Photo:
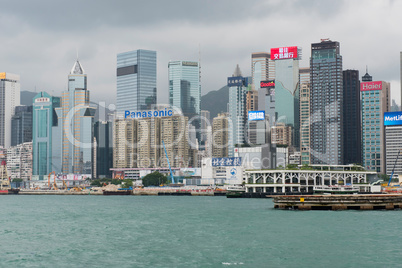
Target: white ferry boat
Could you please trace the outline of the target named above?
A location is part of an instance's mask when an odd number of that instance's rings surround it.
[[[315,194],[351,194],[358,193],[360,190],[359,186],[343,185],[325,185],[323,186],[314,186],[313,190]]]

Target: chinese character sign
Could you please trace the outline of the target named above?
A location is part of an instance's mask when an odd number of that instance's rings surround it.
[[[265,119],[265,111],[249,111],[248,114],[248,121],[263,120]]]
[[[294,47],[290,47],[272,48],[271,51],[271,60],[290,59],[297,59],[298,57],[298,53],[297,46],[292,46]]]
[[[227,158],[213,158],[212,161],[212,166],[240,166],[241,164],[241,157],[229,157]]]

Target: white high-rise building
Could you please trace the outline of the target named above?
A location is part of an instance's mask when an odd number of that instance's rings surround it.
[[[7,148],[11,146],[11,120],[13,115],[15,111],[15,107],[20,105],[20,77],[19,75],[7,73],[3,72],[4,73],[0,73],[0,146]]]

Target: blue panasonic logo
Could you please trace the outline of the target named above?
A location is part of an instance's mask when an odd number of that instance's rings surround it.
[[[145,111],[131,112],[127,110],[125,112],[125,117],[123,118],[140,118],[159,117],[166,117],[174,115],[172,110],[163,109],[165,110],[156,111],[158,110],[149,111]]]

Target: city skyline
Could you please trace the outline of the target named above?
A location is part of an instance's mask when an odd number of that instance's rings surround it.
[[[343,57],[343,69],[356,69],[363,75],[367,64],[369,73],[377,80],[387,81],[391,82],[391,97],[400,104],[400,82],[399,55],[402,48],[398,47],[400,37],[395,26],[402,22],[398,12],[402,7],[402,3],[394,1],[366,1],[364,5],[357,1],[294,1],[290,2],[276,1],[247,1],[248,12],[241,13],[245,6],[243,2],[223,1],[206,5],[202,3],[188,3],[184,1],[143,3],[140,10],[131,7],[137,3],[122,2],[124,7],[101,1],[97,2],[97,12],[93,14],[93,3],[80,3],[80,9],[68,10],[75,5],[67,5],[62,12],[57,12],[56,3],[43,1],[39,2],[20,1],[16,3],[7,3],[8,8],[0,12],[1,22],[6,25],[4,32],[8,38],[2,44],[4,53],[0,55],[0,70],[21,75],[21,90],[36,91],[45,91],[54,96],[60,96],[62,91],[67,89],[65,77],[72,61],[78,57],[84,64],[91,78],[88,85],[94,101],[107,101],[108,105],[115,102],[116,90],[116,55],[121,52],[139,49],[148,49],[158,51],[157,87],[158,103],[168,103],[168,60],[186,59],[197,62],[201,57],[201,73],[202,95],[212,90],[216,90],[225,85],[226,77],[230,76],[234,66],[238,63],[247,77],[251,74],[250,54],[254,52],[269,52],[270,48],[284,46],[297,46],[304,49],[300,67],[308,66],[310,44],[319,42],[321,38],[329,38],[341,42],[341,53]],[[245,36],[253,42],[238,42],[237,35]],[[244,15],[234,17],[226,15],[235,13]],[[263,34],[268,28],[270,34]]]

